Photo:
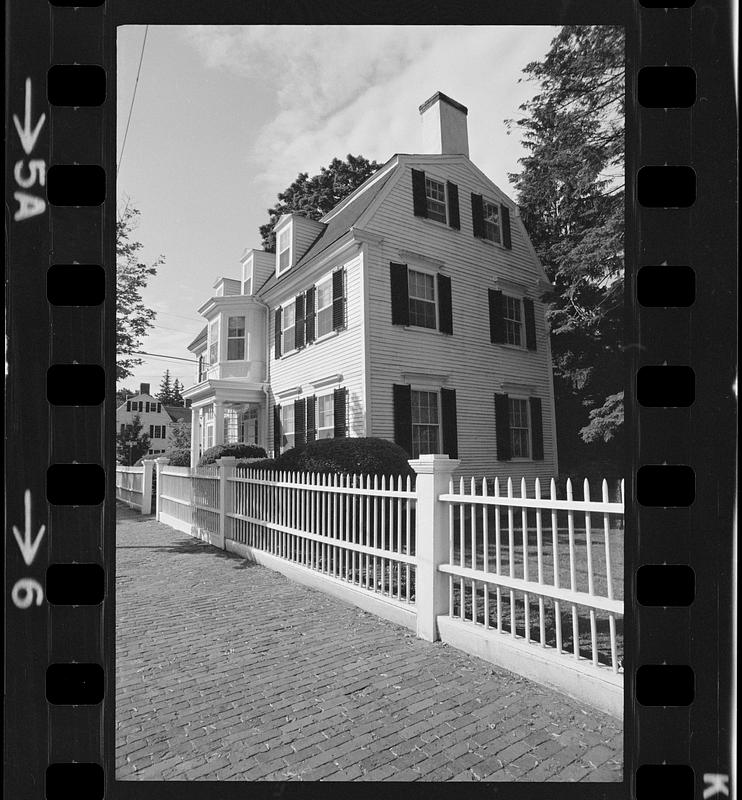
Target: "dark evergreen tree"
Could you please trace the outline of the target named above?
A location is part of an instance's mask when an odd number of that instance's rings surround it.
[[[300,173],[292,184],[286,189],[278,194],[278,203],[268,211],[270,221],[259,227],[263,250],[275,252],[275,237],[273,233],[273,227],[282,214],[293,212],[318,220],[358,187],[381,166],[374,161],[369,161],[361,155],[355,156],[348,154],[344,162],[335,157],[328,167],[321,167],[320,172],[310,178],[307,173]]]
[[[171,405],[183,407],[185,403],[181,393],[183,388],[184,388],[180,381],[176,378],[173,384],[172,396],[172,400]]]
[[[126,424],[116,435],[116,446],[117,460],[123,464],[131,467],[138,459],[147,454],[150,447],[150,440],[148,434],[142,432],[143,425],[138,414],[134,415],[130,424]]]
[[[170,376],[169,369],[166,369],[161,382],[159,391],[156,398],[164,405],[173,405],[173,394],[174,394]]]
[[[554,38],[544,60],[527,64],[523,73],[540,84],[538,93],[520,108],[524,116],[507,124],[520,130],[527,155],[520,160],[521,172],[510,176],[517,189],[522,218],[554,289],[548,296],[555,379],[559,453],[563,470],[585,467],[586,461],[619,462],[623,440],[623,396],[624,364],[622,344],[624,269],[624,34],[621,28],[605,26],[565,26]]]

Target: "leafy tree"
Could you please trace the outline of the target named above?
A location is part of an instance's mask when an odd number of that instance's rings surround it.
[[[621,28],[604,26],[565,26],[554,38],[544,60],[526,65],[524,75],[540,84],[537,95],[520,107],[524,116],[507,124],[519,128],[527,155],[520,160],[521,172],[510,176],[516,187],[523,221],[555,290],[544,298],[550,303],[548,316],[552,337],[560,460],[575,467],[586,458],[617,458],[623,439],[623,370],[622,337],[624,248],[624,34]]]
[[[116,434],[116,447],[117,459],[123,464],[129,466],[133,465],[138,459],[147,454],[150,447],[150,441],[149,437],[146,433],[142,433],[143,426],[140,418],[138,414],[134,415],[130,424],[126,424],[123,429]]]
[[[143,245],[132,239],[140,212],[127,203],[116,221],[116,352],[117,356],[116,373],[118,381],[132,376],[134,368],[142,363],[142,359],[131,356],[141,345],[143,337],[153,325],[155,312],[146,306],[142,298],[142,291],[147,285],[150,276],[155,275],[158,267],[164,262],[164,256],[159,256],[152,265],[148,265],[139,260],[139,252]]]
[[[122,387],[121,389],[117,389],[115,396],[116,398],[116,404],[119,405],[124,402],[135,394],[132,390]]]
[[[282,214],[293,212],[317,220],[327,213],[381,167],[377,162],[368,160],[361,155],[355,156],[348,154],[344,162],[335,157],[327,167],[321,167],[320,172],[310,178],[306,172],[300,173],[292,184],[277,196],[279,202],[272,208],[268,210],[270,221],[259,228],[262,246],[268,252],[275,252],[275,237],[273,233],[273,227]]]
[[[171,384],[169,369],[166,369],[161,382],[159,391],[156,398],[164,405],[173,405],[173,387]]]
[[[191,445],[191,424],[187,422],[182,421],[174,423],[170,426],[170,433],[168,441],[168,450],[190,449]]]
[[[181,393],[184,387],[176,377],[173,385],[172,396],[172,405],[177,406],[183,407],[185,403]]]

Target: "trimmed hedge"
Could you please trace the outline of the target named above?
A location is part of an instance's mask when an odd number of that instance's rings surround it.
[[[224,457],[249,458],[265,458],[267,454],[263,448],[255,445],[243,443],[232,443],[226,444],[216,445],[206,450],[202,455],[198,462],[198,466],[203,466],[216,463],[217,459]]]
[[[407,453],[398,445],[388,440],[374,437],[348,438],[322,439],[303,446],[290,449],[275,458],[249,463],[237,463],[237,465],[264,471],[295,471],[299,472],[382,475],[414,477],[414,470],[409,466]]]
[[[161,455],[169,459],[168,464],[172,466],[185,467],[189,467],[191,462],[191,451],[187,448],[177,448],[179,449],[167,450]]]

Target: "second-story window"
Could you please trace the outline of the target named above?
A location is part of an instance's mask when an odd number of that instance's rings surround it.
[[[209,330],[209,364],[214,366],[218,361],[218,345],[219,325],[218,320],[215,320],[210,323]]]
[[[436,220],[445,224],[447,220],[446,217],[446,204],[445,185],[441,182],[426,176],[425,183],[427,214],[427,218]]]
[[[501,242],[500,229],[500,220],[499,209],[497,205],[486,200],[483,200],[483,224],[484,238],[499,244]]]
[[[227,360],[245,360],[245,316],[229,316],[228,321],[227,346]]]
[[[203,355],[200,355],[198,359],[198,383],[206,379],[206,372]]]
[[[333,295],[332,278],[330,276],[317,285],[316,290],[316,336],[317,338],[333,330]]]
[[[289,267],[290,263],[290,245],[291,241],[290,230],[287,228],[280,232],[277,239],[278,267],[279,274]]]
[[[295,349],[296,306],[295,305],[295,300],[282,308],[282,332],[283,352],[287,353]]]
[[[522,324],[521,299],[505,295],[503,298],[505,341],[509,344],[520,346],[522,345]]]
[[[435,279],[432,274],[417,271],[410,269],[408,273],[409,308],[409,324],[413,326],[435,329],[437,326],[436,311]]]

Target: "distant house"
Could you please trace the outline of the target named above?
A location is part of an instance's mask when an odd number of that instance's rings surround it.
[[[154,396],[150,394],[150,385],[142,382],[139,393],[120,403],[116,411],[117,431],[121,433],[126,425],[131,425],[134,417],[138,415],[142,424],[142,433],[148,435],[150,440],[150,448],[147,455],[159,455],[167,450],[172,424],[182,421],[190,422],[191,409],[175,406],[165,406]]]
[[[550,344],[541,295],[550,285],[512,200],[468,159],[467,108],[438,92],[421,106],[424,154],[395,154],[370,178],[318,222],[296,214],[284,214],[275,225],[276,253],[253,249],[242,255],[242,279],[219,278],[213,296],[199,308],[207,323],[188,348],[200,359],[197,382],[182,393],[192,401],[192,463],[202,450],[218,442],[252,441],[275,453],[322,437],[377,436],[398,442],[412,457],[436,451],[461,459],[460,474],[549,477],[558,473]]]

